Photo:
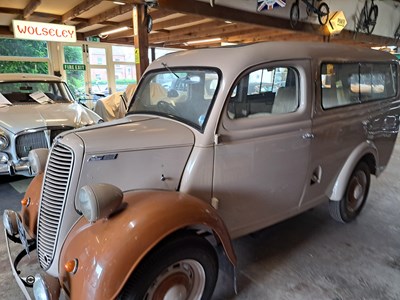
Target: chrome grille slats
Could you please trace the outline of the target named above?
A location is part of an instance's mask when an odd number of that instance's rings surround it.
[[[53,259],[64,205],[66,200],[69,181],[71,175],[73,162],[73,151],[61,144],[55,144],[51,152],[46,171],[43,187],[39,215],[38,226],[37,245],[39,261],[42,268],[46,270],[50,267]]]
[[[44,131],[39,131],[37,132],[30,132],[20,135],[16,138],[15,145],[17,155],[21,158],[22,157],[27,157],[30,150],[40,148],[48,148],[48,146],[46,138]]]
[[[26,157],[28,156],[30,150],[34,149],[43,148],[48,148],[50,142],[50,145],[56,136],[61,133],[65,131],[73,129],[73,127],[68,126],[66,127],[51,127],[39,129],[35,129],[34,131],[28,131],[21,133],[16,137],[15,144],[16,153],[19,158]],[[46,131],[48,131],[49,136],[46,135]]]

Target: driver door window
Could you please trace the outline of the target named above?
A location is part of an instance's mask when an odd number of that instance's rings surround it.
[[[230,119],[235,119],[248,117],[249,118],[279,114],[284,114],[293,112],[297,110],[299,104],[298,95],[298,77],[296,72],[293,68],[287,67],[275,67],[273,68],[259,69],[252,72],[243,77],[238,83],[233,92],[230,98],[228,106],[228,114]]]

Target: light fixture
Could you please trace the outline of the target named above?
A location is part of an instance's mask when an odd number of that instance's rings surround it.
[[[221,40],[221,38],[211,38],[213,39],[208,39],[200,40],[190,41],[186,42],[187,45],[198,44],[205,43],[220,42]]]
[[[112,34],[124,31],[130,29],[130,27],[126,26],[112,30],[100,33],[99,36],[99,37],[103,38],[111,34]]]
[[[121,5],[126,5],[126,3],[117,1],[113,1],[114,4]]]

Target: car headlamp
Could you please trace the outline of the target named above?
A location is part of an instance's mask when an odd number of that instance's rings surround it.
[[[9,161],[9,157],[7,153],[1,152],[0,153],[0,164],[5,164]]]
[[[113,185],[109,184],[101,183],[83,186],[80,190],[78,197],[79,203],[79,207],[78,207],[86,219],[90,222],[94,222],[102,218],[107,218],[120,207],[123,198],[123,194],[121,190],[117,187]]]
[[[30,151],[28,155],[28,157],[29,163],[31,167],[31,171],[32,175],[36,175],[41,173],[44,172],[49,152],[49,150],[45,148],[41,148],[39,149],[35,149]]]
[[[5,150],[9,145],[9,139],[4,133],[0,132],[0,150]]]
[[[18,217],[16,212],[12,210],[7,210],[6,208],[3,213],[3,224],[5,229],[9,235],[14,236],[18,233],[18,227],[16,219]]]

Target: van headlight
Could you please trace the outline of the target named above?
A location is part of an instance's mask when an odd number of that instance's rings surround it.
[[[28,155],[28,157],[29,163],[31,167],[31,171],[32,175],[36,175],[40,173],[44,172],[48,156],[49,150],[45,148],[41,148],[39,149],[35,149],[30,151]]]
[[[9,139],[7,135],[4,134],[6,133],[0,132],[0,150],[5,150],[9,145]]]
[[[121,190],[117,187],[113,185],[104,183],[98,183],[84,186],[80,189],[78,198],[79,202],[79,209],[87,220],[92,223],[100,219],[108,217],[120,207],[123,198],[123,194]]]

